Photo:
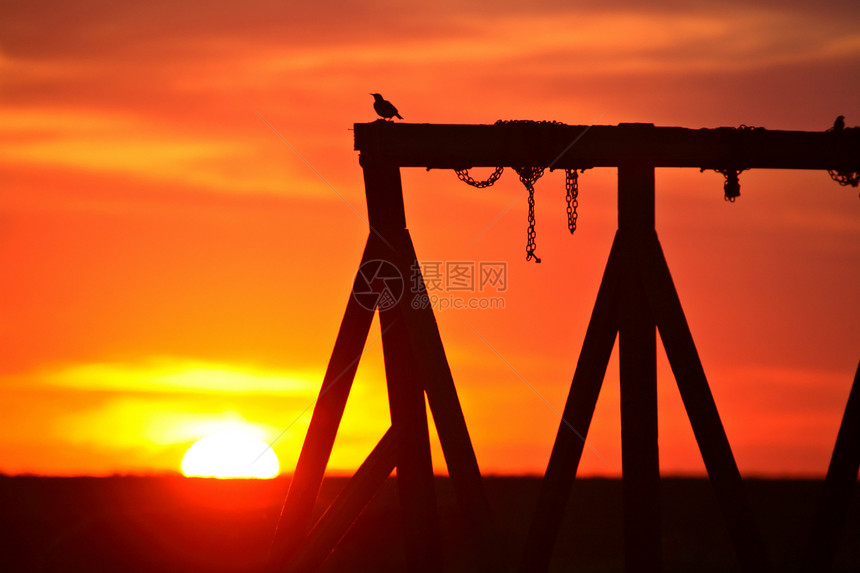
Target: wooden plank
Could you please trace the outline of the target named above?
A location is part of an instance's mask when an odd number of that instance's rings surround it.
[[[408,297],[404,296],[392,309],[380,311],[385,369],[387,378],[392,429],[403,436],[397,459],[397,478],[410,571],[425,572],[442,571],[441,544],[424,393],[417,360],[409,340],[408,325],[404,315],[409,304]]]
[[[440,571],[442,566],[440,537],[424,393],[417,358],[409,340],[409,332],[406,315],[409,310],[409,297],[402,291],[399,300],[389,300],[379,311],[392,429],[401,436],[402,443],[397,456],[397,479],[409,566],[412,571]],[[402,278],[408,281],[409,271],[399,266],[403,255],[403,232],[406,226],[399,167],[384,156],[371,156],[362,158],[368,210],[368,218],[372,236],[376,236],[385,246],[378,257],[398,266]]]
[[[768,571],[769,567],[764,547],[755,522],[734,457],[722,424],[688,325],[657,237],[655,232],[652,237],[654,261],[641,261],[640,267],[645,287],[663,344],[675,377],[720,508],[726,523],[743,571],[750,573]]]
[[[849,503],[857,484],[857,477],[860,470],[860,365],[858,365],[845,409],[827,474],[822,489],[821,499],[812,523],[803,562],[803,571],[809,573],[826,573],[832,570],[833,560],[844,524]]]
[[[367,155],[359,158],[363,169],[368,216],[368,222],[370,231],[382,240],[389,248],[393,248],[389,242],[388,235],[392,233],[396,233],[406,227],[405,213],[400,172],[398,166],[383,156]]]
[[[302,543],[299,551],[284,570],[291,573],[310,573],[317,570],[346,533],[389,476],[395,467],[398,451],[402,444],[398,434],[389,429],[383,437],[313,528]]]
[[[595,406],[615,340],[617,329],[616,305],[619,269],[618,252],[618,239],[616,235],[588,326],[544,479],[541,485],[537,507],[529,529],[522,558],[518,570],[523,573],[540,573],[548,570],[551,558],[580,460]]]
[[[641,286],[636,281],[624,285],[620,303],[619,330],[620,395],[625,555],[625,570],[629,573],[658,571],[662,569],[661,546],[660,475],[659,471],[656,358],[656,328],[648,310]]]
[[[375,312],[360,305],[351,292],[305,439],[281,514],[271,549],[270,563],[276,568],[282,566],[287,561],[307,532],[320,487],[359,362]],[[378,258],[379,242],[372,234],[368,239],[361,262]]]
[[[662,567],[661,547],[660,474],[659,466],[656,343],[656,327],[641,280],[637,261],[652,259],[650,238],[654,231],[654,169],[648,165],[627,164],[619,167],[618,192],[620,259],[623,263],[618,306],[621,428],[625,553],[625,569],[628,573],[661,571]]]
[[[472,536],[472,545],[477,552],[479,570],[496,573],[509,570],[511,565],[495,525],[484,485],[433,311],[430,305],[414,307],[410,298],[405,315],[411,343],[418,363],[418,367],[442,448],[457,501],[465,520],[467,534]],[[417,260],[412,241],[407,230],[404,230],[398,249],[403,255],[398,266],[407,272]],[[420,275],[420,269],[415,270]]]
[[[622,124],[615,126],[553,125],[539,124],[463,125],[416,124],[380,122],[354,124],[355,148],[361,152],[362,161],[370,161],[375,157],[382,157],[400,167],[455,168],[510,166],[549,166],[556,168],[614,167],[635,160],[646,162],[654,167],[737,168],[834,169],[860,172],[860,128],[851,128],[836,132],[815,132],[725,128],[701,129],[655,126],[651,124]]]

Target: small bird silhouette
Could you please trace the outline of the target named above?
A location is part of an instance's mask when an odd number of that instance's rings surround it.
[[[833,131],[840,131],[844,129],[845,127],[844,115],[839,115],[834,122],[833,127],[830,129]]]
[[[387,120],[396,117],[402,120],[403,118],[398,112],[395,106],[381,96],[381,94],[375,93],[370,93],[374,98],[374,109],[379,116]]]

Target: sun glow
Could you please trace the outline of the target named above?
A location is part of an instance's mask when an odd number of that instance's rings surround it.
[[[191,445],[184,455],[181,465],[183,475],[190,477],[241,478],[258,478],[265,479],[277,477],[279,470],[279,459],[268,444],[254,435],[251,431],[240,428],[234,428],[209,435],[200,439]]]

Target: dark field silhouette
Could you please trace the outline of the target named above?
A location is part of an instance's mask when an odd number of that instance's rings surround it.
[[[252,572],[264,570],[269,546],[289,480],[224,480],[192,479],[177,477],[58,478],[0,477],[0,509],[3,525],[0,571],[163,571]],[[666,571],[734,571],[739,570],[709,483],[702,479],[666,478],[662,484],[664,562]],[[621,481],[613,479],[583,479],[576,482],[553,560],[553,570],[622,571],[623,558]],[[776,571],[793,571],[797,568],[821,484],[815,480],[750,480],[746,484]],[[403,571],[406,567],[395,480],[390,478],[324,565],[323,571]],[[536,502],[540,481],[533,478],[487,477],[487,490],[511,559],[518,558]],[[446,571],[470,571],[472,563],[449,480],[437,478]],[[854,572],[860,562],[860,497],[855,493],[833,570]],[[329,503],[346,482],[344,478],[327,478],[322,487],[320,508]]]

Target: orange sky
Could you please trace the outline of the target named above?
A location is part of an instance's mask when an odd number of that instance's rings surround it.
[[[0,432],[0,473],[93,474],[176,471],[189,444],[226,423],[251,422],[268,440],[284,432],[274,447],[286,472],[293,468],[367,235],[362,177],[349,128],[374,119],[369,92],[382,92],[410,122],[491,123],[498,119],[552,119],[574,124],[640,121],[691,127],[755,125],[776,129],[824,130],[842,113],[850,126],[860,124],[860,9],[856,2],[723,3],[641,2],[528,3],[419,4],[367,1],[359,3],[161,2],[137,5],[109,2],[0,3],[0,382],[4,390]],[[723,202],[721,175],[693,170],[657,170],[657,227],[739,467],[745,475],[823,474],[859,356],[860,203],[856,190],[839,187],[824,172],[754,171],[741,175],[742,195],[734,205]],[[490,191],[467,188],[450,172],[403,171],[407,215],[418,253],[426,261],[506,261],[509,270],[503,310],[445,310],[437,316],[480,464],[489,473],[543,473],[615,227],[615,171],[599,168],[581,176],[580,225],[573,239],[566,232],[562,173],[547,174],[537,185],[538,265],[524,262],[526,205],[519,182],[509,171]],[[330,466],[343,472],[359,464],[388,426],[379,330],[373,327]],[[660,354],[661,466],[668,473],[704,471],[673,380]],[[617,362],[612,359],[581,466],[584,474],[620,473]]]

